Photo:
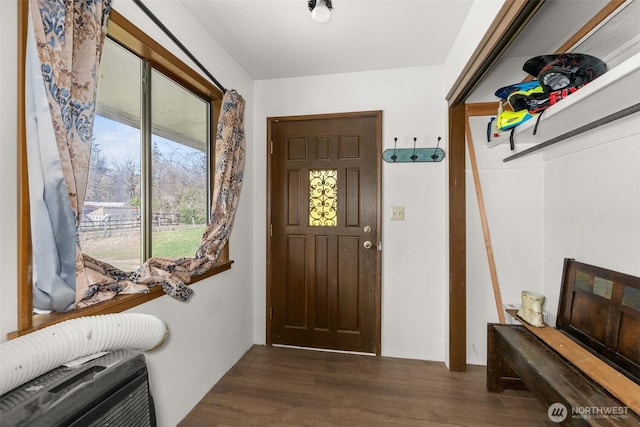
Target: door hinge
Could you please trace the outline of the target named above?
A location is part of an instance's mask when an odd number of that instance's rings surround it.
[[[274,225],[270,224],[270,229],[269,234],[270,232],[270,237],[273,237],[273,226]]]
[[[274,146],[273,141],[270,141],[270,154],[273,154]]]
[[[272,320],[273,318],[273,308],[271,305],[270,309],[269,320]]]

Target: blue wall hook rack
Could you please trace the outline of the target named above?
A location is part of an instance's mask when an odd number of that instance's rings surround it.
[[[394,148],[385,150],[383,153],[383,160],[389,163],[406,163],[429,162],[439,162],[443,160],[445,156],[445,153],[443,149],[439,148],[441,137],[438,137],[437,148],[416,148],[417,137],[413,139],[414,143],[414,148],[397,148],[397,138],[394,138]]]

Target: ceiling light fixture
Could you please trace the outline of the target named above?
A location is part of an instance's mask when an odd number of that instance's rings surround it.
[[[308,0],[308,7],[311,12],[312,18],[315,22],[320,23],[324,23],[328,22],[331,18],[331,10],[333,9],[331,0]]]

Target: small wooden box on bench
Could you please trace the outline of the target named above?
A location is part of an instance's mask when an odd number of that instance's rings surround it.
[[[488,352],[487,369],[487,389],[492,392],[500,392],[507,388],[528,389],[548,407],[555,403],[562,403],[570,411],[563,425],[640,425],[640,315],[640,278],[578,262],[572,259],[565,259],[557,327],[535,328],[524,323],[520,325],[488,324],[487,337]],[[578,417],[571,417],[574,410],[581,412]],[[509,313],[517,318],[515,310]]]

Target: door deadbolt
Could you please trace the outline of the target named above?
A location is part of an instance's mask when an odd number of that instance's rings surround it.
[[[363,230],[365,233],[369,233],[373,230],[372,229],[371,227],[367,225],[367,227],[366,225]]]

